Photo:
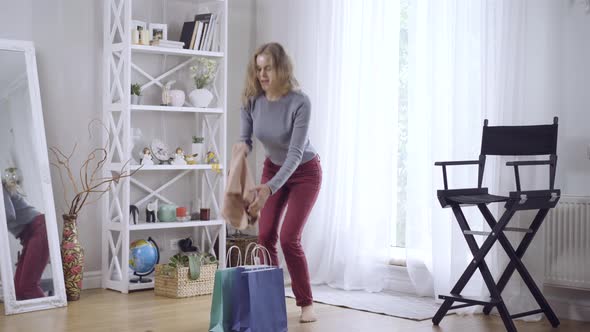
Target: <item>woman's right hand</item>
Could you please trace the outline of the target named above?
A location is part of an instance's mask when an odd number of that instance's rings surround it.
[[[233,152],[238,151],[246,156],[247,156],[250,150],[249,145],[244,142],[240,142],[233,145]]]

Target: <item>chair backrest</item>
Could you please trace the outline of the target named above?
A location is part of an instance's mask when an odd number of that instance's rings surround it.
[[[549,155],[550,177],[550,190],[554,187],[555,172],[557,157],[556,153],[557,147],[558,123],[558,118],[554,117],[552,124],[544,125],[518,126],[488,126],[488,120],[484,120],[478,179],[478,187],[482,188],[483,175],[485,164],[486,155],[507,156],[518,156]],[[520,190],[517,167],[515,167],[517,186]]]
[[[554,117],[554,124],[544,125],[522,126],[487,126],[487,118],[484,123],[482,138],[481,155],[510,155],[514,156],[529,155],[555,155],[557,146],[557,134],[558,130],[557,117]]]

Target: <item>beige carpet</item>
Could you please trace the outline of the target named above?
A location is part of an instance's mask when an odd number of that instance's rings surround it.
[[[315,302],[339,306],[359,310],[419,321],[431,319],[439,308],[439,304],[435,303],[434,298],[418,297],[411,294],[396,292],[388,292],[372,293],[361,291],[346,291],[329,287],[325,285],[319,286],[312,286],[313,297]],[[287,297],[294,297],[293,293],[290,287],[286,287],[285,292]]]

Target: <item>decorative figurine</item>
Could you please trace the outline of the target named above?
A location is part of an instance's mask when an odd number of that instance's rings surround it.
[[[178,147],[175,152],[174,158],[172,164],[177,165],[186,165],[187,163],[185,159],[182,148]]]
[[[139,209],[134,205],[130,205],[130,217],[134,218],[133,219],[133,224],[137,224],[137,219],[139,216]]]
[[[157,201],[157,200],[147,204],[146,209],[146,222],[149,223],[155,223],[156,221]]]
[[[163,88],[162,93],[162,102],[161,106],[171,106],[171,103],[172,99],[170,95],[170,89],[172,84],[176,82],[174,81],[168,81]]]
[[[219,161],[214,151],[208,151],[206,155],[206,163],[209,164],[218,164],[219,162]]]
[[[141,165],[154,165],[152,158],[151,150],[149,148],[145,147],[143,150],[143,156],[141,159]]]
[[[197,164],[196,158],[198,154],[189,154],[184,156],[185,160],[188,165],[193,165]]]

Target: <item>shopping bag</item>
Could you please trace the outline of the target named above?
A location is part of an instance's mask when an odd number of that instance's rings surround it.
[[[230,327],[232,332],[239,332],[244,330],[249,325],[245,324],[242,324],[242,320],[247,319],[249,311],[249,293],[247,280],[241,278],[242,272],[247,270],[243,267],[236,267],[234,276],[235,276],[231,297],[231,310],[232,314]]]
[[[281,268],[276,267],[272,268],[248,270],[241,272],[241,280],[247,280],[247,284],[249,307],[244,308],[241,316],[245,318],[240,321],[240,328],[245,332],[285,332],[288,330],[287,325],[286,302],[285,297],[283,271]]]
[[[231,331],[232,317],[232,294],[234,291],[234,286],[239,278],[241,271],[239,267],[228,267],[230,268],[218,269],[215,274],[214,287],[210,315],[210,321],[209,332],[227,332]],[[226,261],[229,259],[231,250],[235,248],[239,251],[239,247],[231,247],[228,251]],[[238,265],[242,264],[241,259],[238,259]]]
[[[235,281],[232,296],[232,332],[278,332],[287,331],[287,327],[286,306],[284,288],[283,270],[277,267],[265,265],[257,265],[253,266],[244,266],[237,269],[239,276]],[[257,246],[252,252],[252,258],[257,258],[257,252],[259,249],[266,250],[265,248]]]
[[[209,332],[226,332],[231,331],[232,317],[232,298],[231,298],[235,282],[235,281],[239,276],[237,268],[228,268],[224,269],[220,269],[216,271],[210,317],[210,323]]]

